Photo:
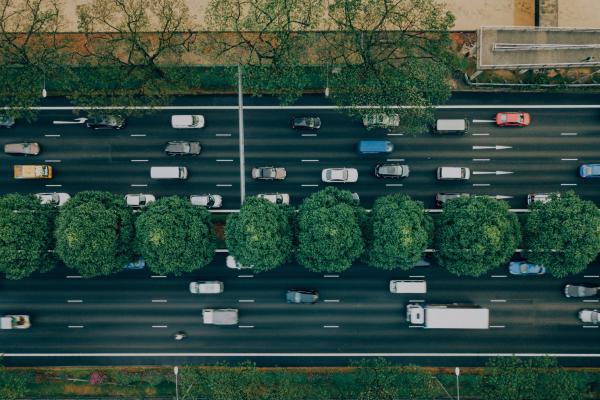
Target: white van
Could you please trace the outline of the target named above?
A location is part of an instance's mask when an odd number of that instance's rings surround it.
[[[434,131],[438,134],[464,134],[468,132],[469,126],[469,121],[466,119],[437,119]]]
[[[151,167],[150,175],[152,179],[187,179],[188,175],[188,171],[186,167],[174,166],[164,166],[162,167]]]
[[[445,166],[447,167],[438,167],[437,172],[437,180],[466,180],[470,179],[471,172],[469,168],[465,167],[451,167]]]
[[[390,283],[390,292],[397,294],[424,294],[427,292],[426,281],[422,280],[391,280]]]

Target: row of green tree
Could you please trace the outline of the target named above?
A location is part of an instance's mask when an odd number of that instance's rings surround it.
[[[118,107],[171,105],[174,95],[205,92],[207,82],[215,79],[218,71],[225,72],[221,78],[228,90],[237,86],[237,68],[209,70],[210,77],[199,76],[197,66],[242,66],[244,73],[244,89],[256,95],[267,93],[276,95],[284,103],[294,102],[306,89],[327,86],[326,92],[338,106],[368,105],[387,107],[401,104],[418,106],[383,112],[401,114],[404,132],[421,132],[434,119],[432,106],[446,101],[450,95],[449,75],[457,68],[457,59],[452,50],[448,32],[455,19],[439,2],[432,0],[209,0],[201,22],[192,14],[185,0],[139,0],[133,1],[91,0],[77,7],[77,33],[64,34],[61,0],[3,0],[0,18],[0,105],[16,108],[10,111],[18,117],[35,118],[43,86],[51,95],[62,94],[80,107]],[[349,114],[359,116],[375,112],[371,109],[345,108]],[[122,113],[132,113],[137,110],[129,109]]]
[[[377,198],[370,213],[360,206],[349,191],[328,187],[306,197],[298,209],[252,197],[246,199],[239,212],[229,214],[225,228],[225,242],[230,254],[242,265],[253,266],[256,273],[273,269],[294,260],[313,272],[341,272],[360,261],[377,268],[408,270],[421,260],[426,249],[434,245],[438,263],[457,276],[479,276],[508,263],[518,247],[523,243],[528,261],[546,266],[551,275],[561,277],[582,272],[600,253],[600,210],[591,202],[582,200],[571,191],[544,204],[535,202],[522,228],[516,215],[510,212],[507,203],[490,197],[463,197],[446,202],[442,213],[433,219],[422,203],[400,193]],[[207,266],[214,257],[217,242],[209,211],[177,196],[161,198],[136,214],[127,206],[122,197],[106,192],[87,191],[78,193],[59,209],[41,203],[31,195],[10,194],[0,197],[0,270],[10,279],[21,279],[37,271],[46,272],[59,260],[85,277],[109,275],[119,271],[130,261],[141,255],[154,273],[179,275]]]

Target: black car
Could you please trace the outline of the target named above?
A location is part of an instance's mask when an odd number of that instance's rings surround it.
[[[15,123],[15,119],[12,117],[5,115],[0,115],[0,127],[7,128],[11,128]]]
[[[381,178],[404,178],[409,176],[409,167],[410,166],[396,163],[384,163],[382,164],[378,164],[375,169],[374,173],[376,177]]]
[[[87,120],[86,125],[88,128],[97,129],[120,129],[125,126],[126,120],[123,116],[117,115],[101,115],[103,116],[92,117]]]
[[[318,301],[319,295],[317,291],[313,290],[304,290],[292,289],[287,291],[286,295],[286,299],[287,303],[302,304],[313,304]]]
[[[291,124],[292,129],[297,129],[316,130],[320,129],[321,125],[321,121],[319,117],[313,116],[305,116],[303,117],[292,117]]]
[[[177,155],[199,155],[201,151],[201,146],[199,142],[193,141],[169,141],[164,150],[166,154],[170,156]]]

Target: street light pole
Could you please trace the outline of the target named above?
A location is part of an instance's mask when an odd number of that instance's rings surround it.
[[[175,366],[173,370],[174,370],[175,378],[176,378],[175,382],[176,386],[176,400],[178,400],[178,373],[179,371],[178,366]]]
[[[458,367],[455,368],[456,382],[457,396],[457,400],[460,400],[460,393],[459,384],[460,368]]]

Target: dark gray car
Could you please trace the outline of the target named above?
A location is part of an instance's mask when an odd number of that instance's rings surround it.
[[[409,169],[408,165],[406,165],[395,163],[385,163],[383,164],[378,164],[375,169],[375,176],[379,178],[404,178],[409,176]]]
[[[201,146],[199,142],[193,141],[171,141],[166,144],[165,150],[166,154],[171,156],[176,155],[199,155],[201,151]]]
[[[596,296],[598,292],[598,288],[593,286],[583,285],[579,285],[567,284],[564,289],[565,297],[589,297]]]
[[[286,299],[287,303],[302,304],[313,304],[318,301],[319,295],[317,291],[313,290],[304,290],[292,289],[287,291],[286,295]]]

